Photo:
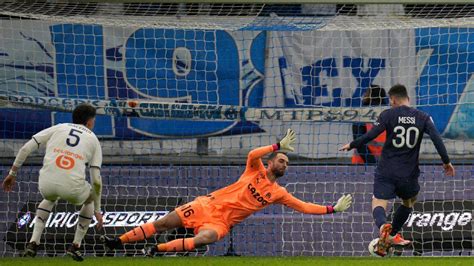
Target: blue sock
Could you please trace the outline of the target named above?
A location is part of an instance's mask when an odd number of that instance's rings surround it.
[[[396,211],[393,218],[391,235],[393,236],[397,234],[401,229],[412,211],[412,208],[409,208],[403,205],[400,205]]]
[[[373,212],[373,216],[375,223],[377,227],[378,228],[379,228],[384,224],[386,223],[386,215],[385,210],[383,207],[379,206],[375,208],[374,208]]]

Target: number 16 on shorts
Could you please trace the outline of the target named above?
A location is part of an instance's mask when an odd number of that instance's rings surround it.
[[[181,210],[183,213],[184,217],[186,217],[186,218],[193,214],[194,214],[194,210],[193,210],[191,205],[186,205],[188,206],[183,206],[181,209]]]

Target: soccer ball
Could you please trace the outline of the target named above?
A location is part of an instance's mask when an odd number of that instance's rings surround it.
[[[381,256],[376,253],[375,252],[377,244],[379,240],[379,238],[375,238],[369,243],[368,248],[370,255],[376,257],[382,258],[382,256]],[[394,248],[392,247],[391,246],[387,252],[387,255],[384,257],[389,257],[393,255],[394,251]]]
[[[376,238],[374,239],[369,243],[368,248],[370,255],[376,257],[382,257],[375,253],[375,251],[376,247],[379,240],[379,238]]]

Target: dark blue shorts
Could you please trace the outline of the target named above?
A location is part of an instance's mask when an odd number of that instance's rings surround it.
[[[402,199],[408,199],[413,197],[417,195],[420,189],[418,181],[418,177],[411,178],[405,179],[393,178],[389,178],[378,175],[375,175],[374,184],[374,194],[375,198],[379,199],[383,199],[387,200],[396,198],[397,196]]]

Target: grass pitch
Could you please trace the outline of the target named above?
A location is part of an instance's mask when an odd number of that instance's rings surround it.
[[[35,266],[46,265],[50,266],[77,265],[91,265],[104,266],[108,265],[119,266],[145,266],[156,265],[187,266],[213,265],[234,266],[251,266],[260,265],[283,266],[290,266],[309,265],[313,266],[338,265],[350,266],[354,265],[367,266],[371,265],[392,266],[404,266],[408,265],[413,266],[425,266],[434,265],[439,266],[443,265],[456,266],[465,265],[474,266],[474,257],[437,257],[433,258],[425,257],[411,257],[385,258],[387,259],[364,257],[360,258],[346,257],[178,257],[172,258],[168,257],[144,258],[122,257],[103,257],[101,258],[87,257],[85,261],[81,263],[76,262],[67,257],[60,257],[56,258],[38,258],[34,259],[16,258],[0,258],[0,265],[29,266]]]

